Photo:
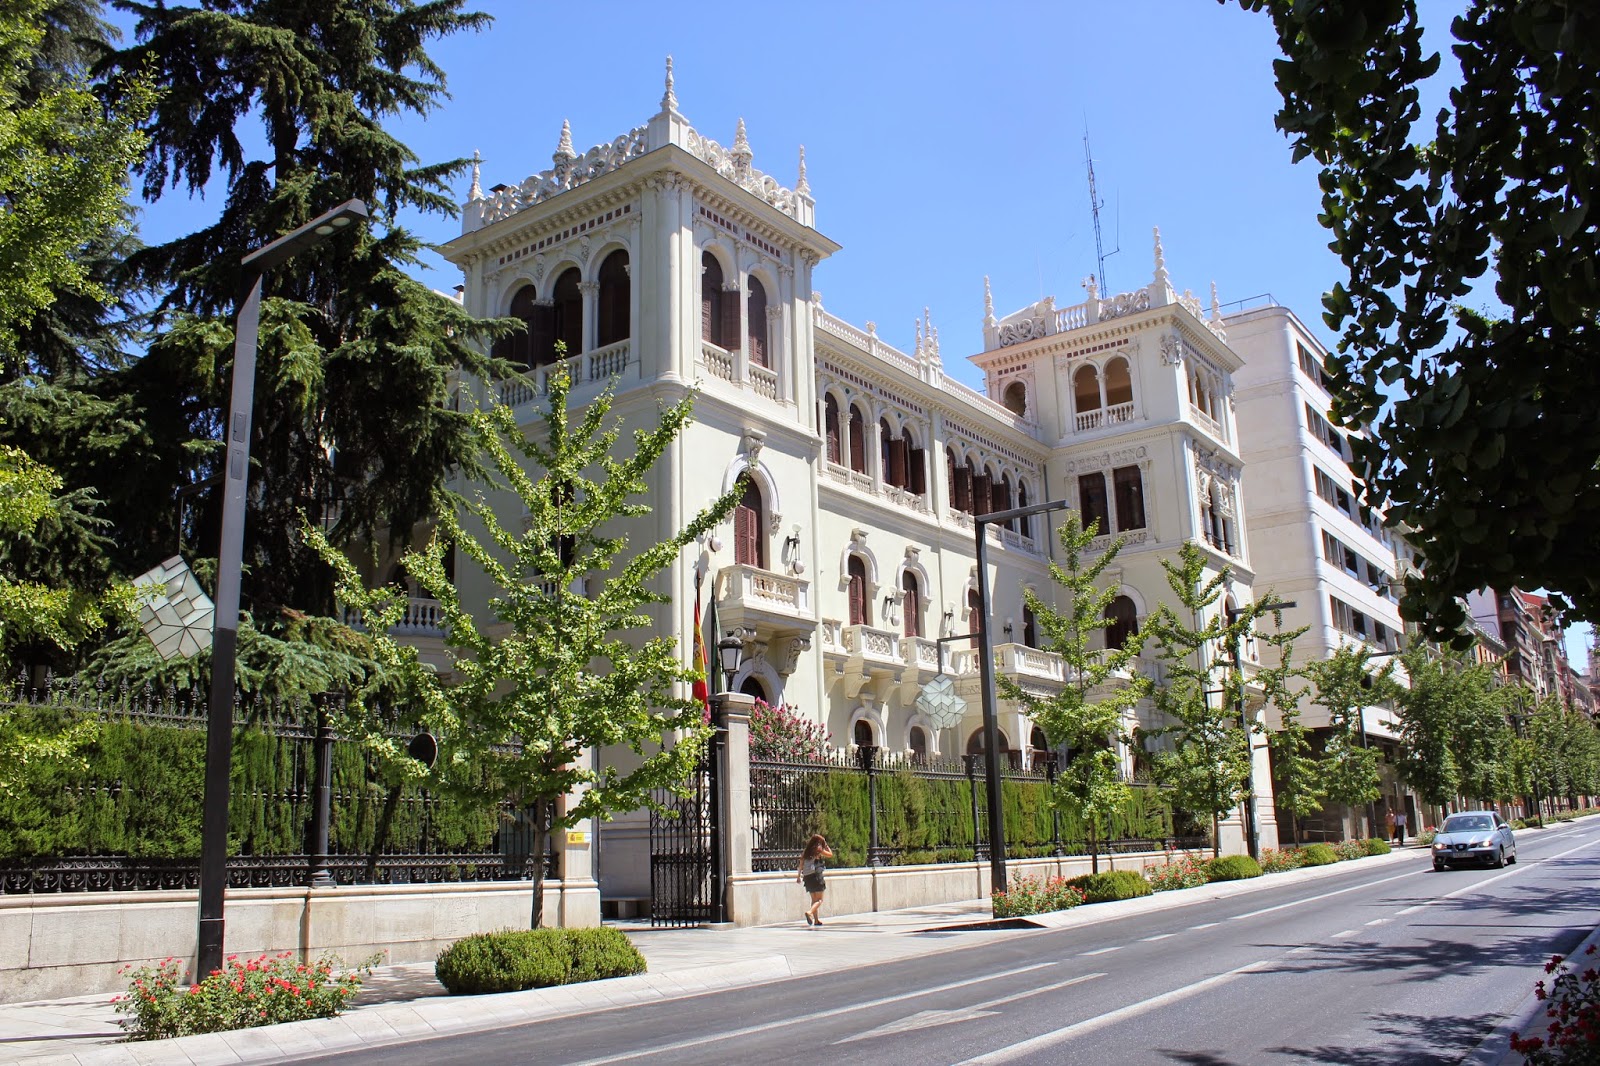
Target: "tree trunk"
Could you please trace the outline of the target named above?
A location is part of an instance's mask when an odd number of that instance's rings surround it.
[[[1213,812],[1212,818],[1213,828],[1212,839],[1213,837],[1213,858],[1220,857],[1220,819],[1217,813]]]
[[[545,877],[552,799],[546,795],[535,800],[532,806],[533,810],[532,900],[531,905],[530,928],[537,929],[543,925],[544,911],[543,889]]]
[[[378,864],[382,848],[386,842],[401,792],[401,785],[391,786],[387,795],[383,811],[375,831],[372,849],[367,867],[365,879],[367,883],[376,883]]]
[[[1091,873],[1098,873],[1098,838],[1093,824],[1086,825],[1091,856]]]

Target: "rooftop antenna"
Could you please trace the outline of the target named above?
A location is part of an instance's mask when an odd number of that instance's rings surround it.
[[[1084,145],[1089,195],[1093,220],[1097,258],[1097,276],[1100,292],[1105,294],[1109,291],[1106,283],[1105,266],[1106,259],[1120,251],[1120,246],[1109,253],[1104,252],[1101,222],[1101,210],[1105,203],[1098,193],[1087,127],[1085,123]]]

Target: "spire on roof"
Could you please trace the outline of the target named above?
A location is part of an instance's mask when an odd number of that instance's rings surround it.
[[[1216,283],[1213,279],[1210,286],[1211,304],[1211,319],[1214,321],[1220,321],[1222,317],[1220,309],[1218,294],[1218,288]]]
[[[468,202],[480,200],[483,198],[480,182],[480,167],[482,160],[479,151],[475,149],[472,158],[471,181],[468,196]]]
[[[799,148],[798,178],[795,190],[798,194],[810,195],[810,188],[807,177],[805,150],[803,143]]]
[[[564,119],[557,149],[553,157],[554,162],[558,165],[575,160],[577,156],[573,148],[569,121]]]
[[[1158,285],[1169,286],[1170,280],[1166,267],[1159,229],[1159,227],[1153,227],[1154,241],[1154,255],[1155,263],[1154,280]]]
[[[666,57],[665,91],[661,103],[662,112],[671,112],[677,110],[678,102],[675,94],[674,85],[673,60],[671,54]]]
[[[924,346],[923,325],[922,320],[919,318],[915,320],[915,343],[914,354],[920,361],[924,354]]]
[[[734,143],[729,153],[735,167],[736,180],[742,181],[749,176],[753,155],[748,142],[744,119],[739,117]]]
[[[996,323],[994,311],[994,306],[989,276],[985,275],[984,280],[984,327],[992,327]]]

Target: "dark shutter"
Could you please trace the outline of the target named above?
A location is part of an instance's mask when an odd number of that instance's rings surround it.
[[[889,452],[890,461],[889,478],[890,484],[902,488],[907,488],[909,484],[907,465],[907,451],[905,439],[898,437],[890,439]]]
[[[739,331],[740,303],[737,290],[731,291],[723,290],[719,303],[721,320],[719,324],[717,345],[729,350],[736,350]]]
[[[926,494],[926,470],[927,462],[925,449],[911,448],[908,450],[909,478],[909,487],[911,492],[918,495]]]
[[[602,347],[627,339],[630,335],[630,281],[627,268],[628,257],[626,252],[618,250],[611,253],[602,264],[599,276],[597,343]]]
[[[761,533],[763,503],[759,488],[753,482],[747,481],[743,496],[735,511],[735,563],[765,568],[764,543]]]
[[[841,447],[839,417],[839,409],[836,401],[831,395],[825,398],[824,407],[824,425],[826,440],[826,458],[837,465],[841,462]]]
[[[702,255],[701,292],[701,329],[703,341],[718,345],[718,333],[722,292],[722,273],[719,262],[708,252]]]
[[[978,637],[983,631],[983,620],[979,602],[979,593],[975,590],[970,590],[968,596],[969,622],[969,632],[972,636],[971,646],[975,648],[979,647]]]
[[[769,366],[766,336],[767,332],[767,303],[764,287],[756,277],[750,277],[749,282],[749,290],[746,319],[748,342],[747,355],[751,364],[765,368]]]
[[[549,304],[535,305],[530,321],[529,342],[529,366],[547,366],[555,362],[554,342],[556,336],[554,322],[554,307]]]
[[[1103,473],[1097,472],[1080,476],[1079,481],[1080,512],[1083,525],[1086,529],[1093,523],[1098,523],[1097,534],[1104,534],[1110,531],[1105,478]]]
[[[858,409],[852,406],[850,410],[849,427],[849,441],[851,450],[850,467],[854,472],[865,472],[866,466],[864,421]]]
[[[906,572],[903,577],[902,613],[903,617],[903,635],[909,637],[920,637],[920,614],[919,591],[916,577],[911,572]]]
[[[848,577],[848,608],[850,625],[868,625],[867,613],[865,568],[859,557],[852,555],[847,563]]]
[[[1114,469],[1113,474],[1118,531],[1144,529],[1146,522],[1142,491],[1142,477],[1140,469],[1136,465]]]
[[[990,476],[986,472],[981,474],[974,474],[972,480],[972,494],[973,514],[979,516],[990,513],[992,509],[992,485]]]

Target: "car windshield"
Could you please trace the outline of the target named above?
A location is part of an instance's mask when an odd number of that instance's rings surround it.
[[[1492,820],[1486,815],[1458,815],[1448,818],[1444,824],[1442,831],[1448,833],[1482,831],[1489,831],[1493,829]]]

